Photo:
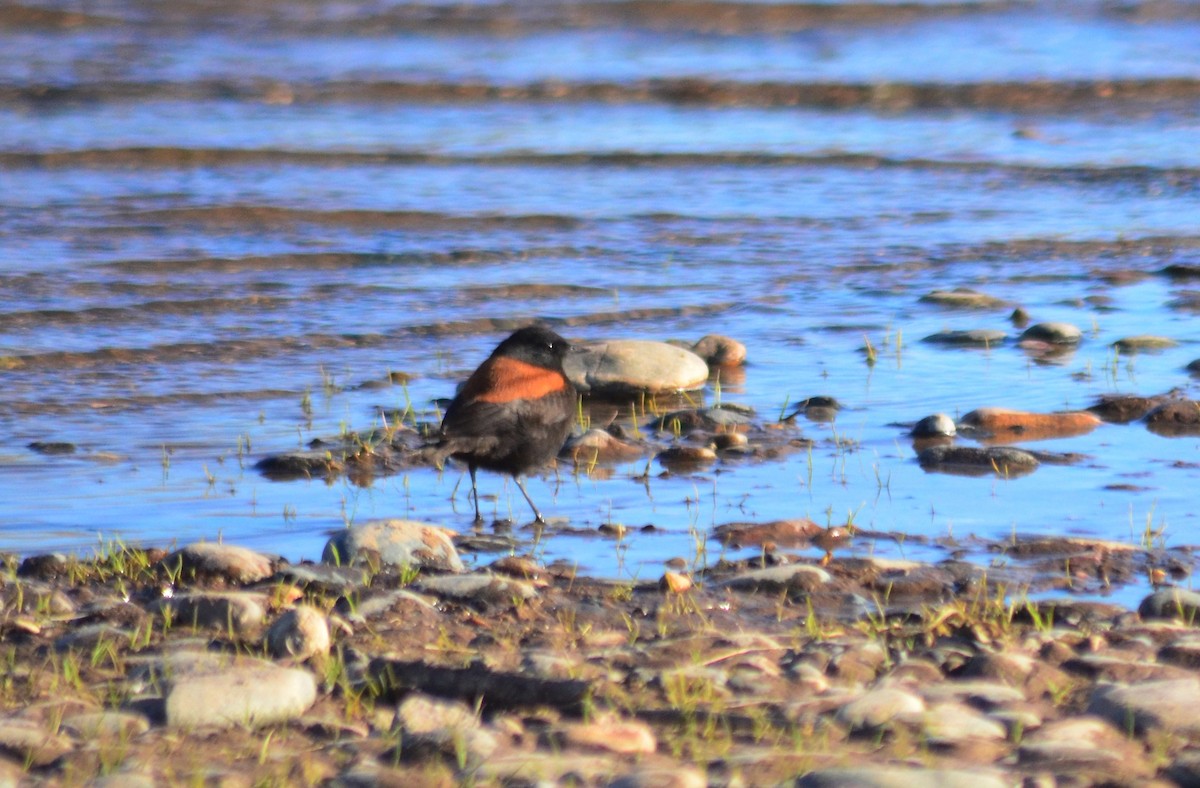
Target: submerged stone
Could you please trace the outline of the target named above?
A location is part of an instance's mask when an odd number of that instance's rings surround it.
[[[1166,437],[1186,437],[1200,434],[1200,401],[1185,399],[1171,399],[1159,405],[1146,414],[1145,421],[1150,432]]]
[[[1041,464],[1034,455],[1025,451],[1006,446],[976,447],[950,446],[933,446],[918,452],[918,462],[924,470],[962,475],[977,476],[993,473],[1003,477],[1014,477],[1030,473]]]
[[[1137,335],[1119,339],[1112,343],[1113,347],[1124,353],[1135,353],[1141,351],[1150,351],[1166,349],[1178,346],[1178,342],[1166,337],[1151,335]]]
[[[964,309],[991,309],[1006,308],[1009,304],[1004,300],[967,288],[956,288],[951,290],[938,290],[930,292],[918,299],[922,302],[946,307]]]
[[[1063,322],[1044,322],[1029,326],[1019,337],[1021,342],[1031,341],[1052,344],[1074,345],[1079,343],[1082,339],[1082,331],[1077,327],[1071,324]]]
[[[969,329],[967,330],[950,330],[938,332],[924,337],[922,341],[927,343],[955,347],[974,347],[987,348],[996,346],[1003,343],[1008,336],[1004,331],[985,329]]]

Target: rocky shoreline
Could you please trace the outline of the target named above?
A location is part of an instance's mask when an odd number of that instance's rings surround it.
[[[461,554],[480,537],[408,521],[375,521],[334,535],[322,562],[294,564],[233,545],[200,542],[172,552],[114,546],[90,560],[53,556],[8,559],[1,580],[0,656],[5,662],[0,740],[0,785],[342,785],[561,784],[643,786],[742,785],[1192,785],[1200,778],[1196,709],[1200,702],[1200,640],[1194,625],[1200,595],[1166,585],[1191,573],[1191,550],[1155,551],[1075,538],[1015,540],[992,548],[1010,562],[992,570],[952,559],[933,564],[837,556],[824,528],[805,521],[724,525],[713,538],[764,545],[760,559],[669,570],[652,582],[615,582],[581,577],[562,567],[540,565],[517,550],[465,572]],[[1026,595],[1028,588],[1094,590],[1146,574],[1162,585],[1134,611],[1087,597]],[[825,546],[825,559],[784,547]]]

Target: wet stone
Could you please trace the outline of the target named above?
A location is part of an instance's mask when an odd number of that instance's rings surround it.
[[[265,477],[277,481],[287,481],[303,479],[336,477],[345,470],[344,463],[334,459],[328,451],[320,450],[309,450],[265,457],[255,464],[255,469]]]
[[[1078,344],[1082,339],[1082,331],[1076,326],[1063,322],[1045,322],[1032,325],[1023,331],[1019,338],[1021,342],[1030,341],[1041,342],[1051,344],[1062,344],[1071,345]]]
[[[797,519],[780,520],[763,523],[728,523],[719,525],[713,529],[711,536],[723,544],[736,548],[771,544],[781,547],[793,547],[807,545],[824,528],[813,521],[801,518]]]
[[[951,437],[955,436],[957,429],[954,421],[949,415],[942,413],[936,413],[921,419],[914,425],[910,432],[911,437],[918,438]]]
[[[265,621],[267,600],[263,594],[247,592],[195,592],[158,600],[151,610],[163,616],[169,615],[174,626],[187,626],[203,629],[216,629],[233,637],[246,638],[256,635]]]
[[[316,682],[313,674],[303,669],[282,667],[260,660],[240,659],[210,672],[202,668],[168,677],[164,696],[166,722],[172,727],[189,729],[207,727],[260,726],[289,721],[302,715],[316,700]]]
[[[237,584],[246,584],[260,581],[273,573],[273,563],[269,557],[243,547],[228,544],[203,542],[188,545],[170,554],[161,563],[171,572],[181,572],[181,577],[188,579],[206,579],[219,578]]]
[[[708,432],[732,431],[748,427],[753,423],[752,412],[748,409],[726,405],[726,406],[680,410],[667,413],[653,422],[654,429],[673,434],[685,434],[696,430]]]
[[[701,357],[690,351],[664,342],[625,339],[613,340],[590,347],[587,356],[582,359],[583,372],[579,377],[572,373],[572,381],[581,390],[597,396],[614,396],[645,392],[660,393],[696,390],[708,381],[709,367]]]
[[[269,628],[266,635],[266,641],[269,653],[276,658],[291,658],[301,661],[317,656],[324,656],[330,652],[331,640],[328,621],[322,612],[309,605],[300,605],[284,613]]]
[[[1200,402],[1184,399],[1171,399],[1157,406],[1146,414],[1145,421],[1149,430],[1157,434],[1169,437],[1182,436],[1188,437],[1200,434]]]
[[[41,454],[50,456],[55,455],[68,455],[76,453],[76,445],[69,442],[53,441],[34,441],[27,444],[27,448],[34,452]]]
[[[747,352],[745,345],[739,341],[723,335],[711,334],[703,337],[692,346],[691,350],[711,367],[722,367],[739,366],[745,363]]]
[[[950,347],[990,348],[1002,344],[1008,336],[1004,331],[985,329],[968,329],[964,330],[946,330],[929,335],[923,338],[922,342]]]
[[[718,459],[715,451],[707,446],[676,446],[664,450],[655,455],[655,460],[668,469],[678,471],[684,471],[714,462]]]
[[[464,567],[452,540],[453,531],[432,524],[408,520],[380,520],[353,526],[335,533],[324,548],[322,559],[325,563],[344,566],[365,560],[376,560],[390,566],[428,569],[451,572],[462,572]]]
[[[1040,463],[1034,455],[1025,451],[1005,446],[976,447],[964,446],[934,446],[919,451],[917,460],[923,469],[962,475],[976,476],[994,474],[1002,477],[1024,475],[1036,469]]]
[[[1027,440],[1076,436],[1088,433],[1101,423],[1100,417],[1087,411],[1048,413],[1033,413],[1000,408],[981,408],[969,412],[963,416],[959,423],[960,431],[978,433],[1002,439]]]
[[[1200,593],[1182,588],[1168,588],[1153,592],[1142,600],[1138,608],[1138,614],[1144,619],[1165,619],[1180,620],[1190,623],[1200,620]]]
[[[1123,424],[1138,420],[1163,403],[1164,397],[1146,397],[1130,395],[1103,395],[1098,402],[1087,409],[1107,422]]]

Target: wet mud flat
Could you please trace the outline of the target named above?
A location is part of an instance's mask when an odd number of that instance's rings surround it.
[[[949,558],[936,564],[865,558],[827,560],[779,547],[756,560],[721,562],[703,573],[669,570],[652,582],[596,580],[513,553],[463,572],[472,538],[427,524],[395,520],[363,523],[329,541],[324,561],[297,564],[232,545],[197,543],[172,552],[115,546],[87,561],[59,556],[6,557],[1,583],[0,654],[6,664],[0,720],[0,774],[9,782],[34,785],[203,783],[365,785],[532,784],[627,785],[766,785],[1017,784],[1025,780],[1114,785],[1193,784],[1200,759],[1193,710],[1200,697],[1195,621],[1200,595],[1169,586],[1147,595],[1136,609],[1066,596],[1036,600],[1012,592],[1018,583],[1034,587],[1066,572],[1078,582],[1113,582],[1145,568],[1148,556],[1127,546],[1077,539],[1015,541],[988,547],[1015,560],[1002,572]],[[773,540],[796,547],[827,529],[791,520],[769,524],[729,523],[721,538]]]

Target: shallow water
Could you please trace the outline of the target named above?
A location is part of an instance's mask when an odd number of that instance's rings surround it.
[[[1170,305],[1193,285],[1157,274],[1169,263],[1200,263],[1200,16],[1191,4],[640,4],[235,4],[146,4],[113,0],[79,13],[54,3],[7,7],[0,19],[0,375],[0,550],[88,552],[105,539],[158,544],[220,538],[299,559],[318,557],[328,530],[373,517],[412,516],[468,530],[469,508],[458,472],[416,471],[359,488],[346,480],[272,483],[252,469],[257,458],[378,422],[379,409],[432,409],[507,333],[493,321],[551,318],[572,338],[734,336],[750,348],[745,376],[709,386],[703,400],[746,403],[767,423],[809,395],[833,395],[846,406],[834,424],[802,424],[815,449],[773,463],[722,463],[700,473],[666,476],[642,461],[589,476],[566,467],[529,485],[544,510],[573,529],[537,543],[538,555],[608,576],[658,577],[665,559],[715,560],[707,529],[722,522],[804,516],[912,536],[912,540],[858,540],[852,552],[943,559],[947,550],[921,541],[956,537],[973,560],[992,560],[968,538],[1066,532],[1118,540],[1176,547],[1194,544],[1197,437],[1162,438],[1133,423],[1035,447],[1088,454],[1089,460],[1007,480],[924,473],[898,422],[992,405],[1041,411],[1089,406],[1100,394],[1194,389],[1183,367],[1198,355],[1193,312]],[[1026,308],[1035,320],[1067,320],[1086,330],[1080,348],[1047,364],[1010,342],[986,351],[938,348],[919,339],[943,328],[1010,328],[1006,309],[962,313],[919,302],[929,290],[971,286]],[[1162,353],[1115,357],[1110,342],[1151,332],[1182,343]],[[524,503],[511,483],[482,477],[495,514],[524,517]],[[36,454],[30,441],[74,442],[73,455]],[[396,370],[412,376],[407,386],[369,387]],[[595,535],[607,523],[631,526],[621,541]],[[859,350],[868,339],[881,353],[872,368]]]

